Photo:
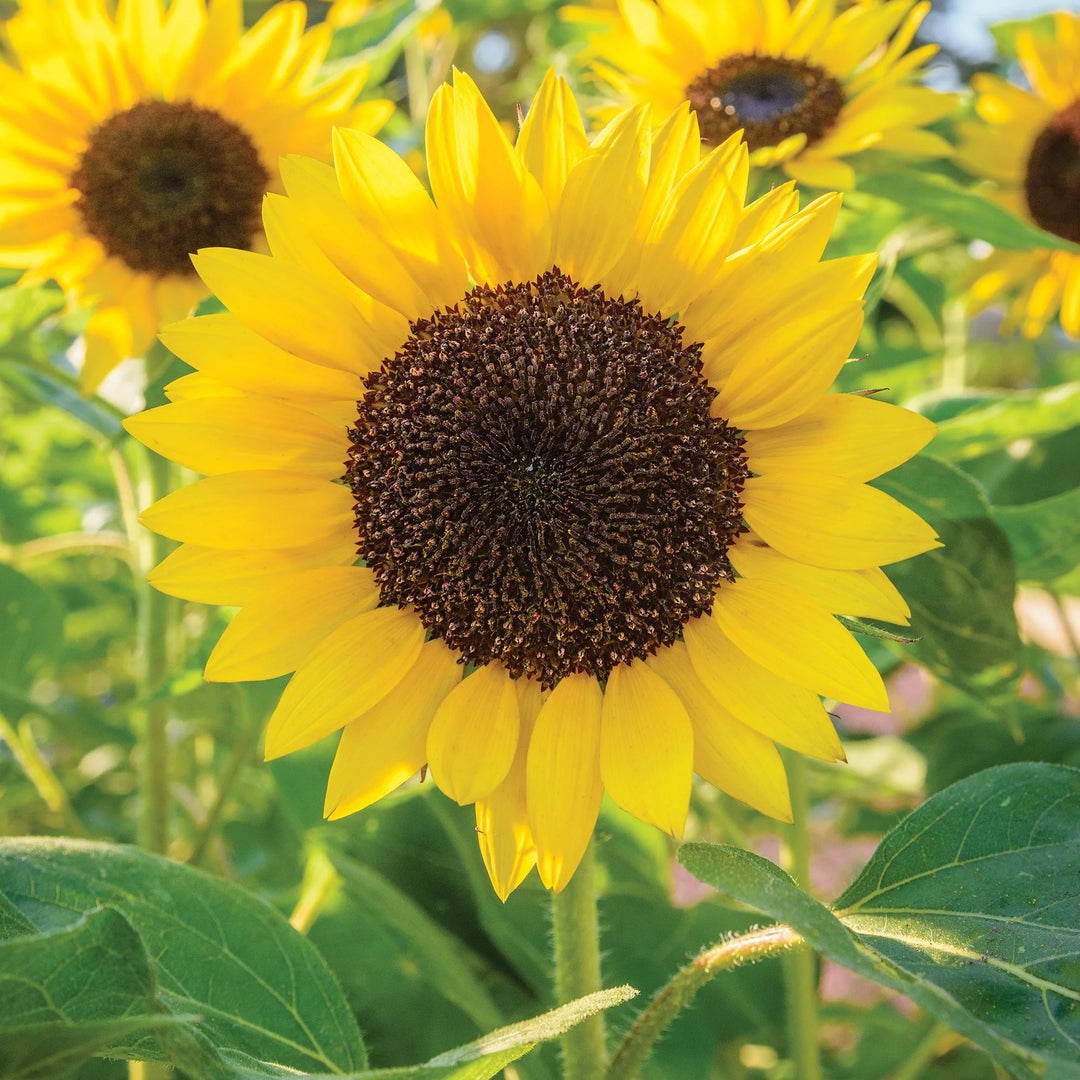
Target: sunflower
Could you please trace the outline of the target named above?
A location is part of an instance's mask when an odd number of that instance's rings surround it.
[[[996,199],[1018,216],[1066,240],[1080,244],[1080,80],[1080,17],[1061,12],[1054,15],[1054,37],[1037,37],[1025,29],[1017,35],[1018,57],[1033,94],[989,73],[972,77],[977,119],[957,124],[960,141],[955,160],[974,174],[997,182]],[[975,308],[982,308],[999,299],[1009,300],[1002,332],[1007,334],[1018,328],[1025,337],[1036,338],[1060,310],[1061,326],[1070,337],[1080,337],[1080,256],[1067,250],[1044,249],[1025,252],[994,252],[970,291]]]
[[[388,101],[354,102],[367,74],[363,66],[322,82],[315,81],[332,32],[327,26],[304,33],[305,7],[298,2],[275,5],[249,32],[242,32],[240,0],[175,0],[166,8],[163,0],[122,0],[114,15],[104,0],[26,0],[8,28],[17,68],[0,63],[4,99],[0,111],[0,265],[27,269],[25,280],[55,279],[71,296],[96,307],[87,324],[83,386],[89,393],[123,357],[144,354],[162,324],[184,317],[207,291],[193,271],[188,253],[213,243],[244,248],[261,241],[259,213],[264,192],[281,189],[276,161],[290,150],[329,160],[331,124],[347,123],[368,131],[376,131],[394,108]]]
[[[743,209],[748,152],[734,137],[701,159],[697,118],[684,104],[654,132],[645,106],[619,114],[590,145],[568,86],[549,72],[513,146],[467,75],[436,92],[426,124],[432,198],[393,151],[362,132],[335,132],[335,170],[295,156],[281,162],[287,197],[269,196],[263,219],[272,255],[213,248],[194,257],[199,273],[228,309],[168,328],[163,340],[196,370],[173,389],[174,402],[132,418],[127,426],[143,443],[208,477],[168,495],[143,514],[146,526],[184,543],[152,573],[157,588],[190,600],[241,606],[206,665],[209,680],[259,680],[295,672],[269,722],[265,754],[274,759],[344,728],[328,784],[326,811],[333,818],[370,806],[426,765],[436,785],[458,803],[475,805],[480,846],[495,889],[504,899],[536,863],[545,886],[564,888],[585,850],[605,790],[621,808],[675,836],[685,828],[693,772],[763,812],[790,821],[789,793],[775,742],[827,761],[843,754],[820,695],[887,709],[881,677],[833,612],[905,622],[908,609],[879,566],[935,546],[933,531],[908,509],[863,482],[908,458],[932,436],[929,421],[885,402],[825,392],[857,341],[874,255],[819,262],[840,203],[829,195],[800,210],[790,182]]]
[[[687,99],[696,113],[703,139],[714,146],[741,129],[750,147],[752,166],[780,166],[792,179],[823,188],[851,189],[856,185],[855,169],[846,159],[870,147],[922,159],[949,154],[949,144],[924,127],[953,110],[957,98],[910,83],[938,48],[931,44],[904,53],[931,4],[926,0],[864,0],[837,14],[835,0],[803,0],[793,6],[786,0],[619,0],[617,13],[595,12],[592,19],[607,25],[592,37],[587,52],[595,78],[620,102],[645,102],[664,114]],[[607,117],[617,106],[599,108],[600,117]],[[582,19],[580,7],[571,16]]]

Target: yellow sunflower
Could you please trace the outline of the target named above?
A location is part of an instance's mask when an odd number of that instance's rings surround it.
[[[972,80],[979,120],[964,121],[957,125],[961,140],[955,159],[970,172],[997,182],[996,198],[1016,215],[1066,240],[1080,244],[1080,39],[1080,17],[1062,12],[1054,15],[1054,38],[1036,37],[1027,29],[1018,33],[1017,46],[1021,65],[1033,92],[1028,92],[992,74],[976,74]],[[1072,337],[1080,337],[1080,256],[1065,250],[1045,249],[1025,252],[994,252],[971,290],[975,308],[982,308],[999,299],[1007,300],[1007,314],[1001,330],[1008,334],[1019,328],[1024,337],[1036,338],[1059,311],[1062,328]]]
[[[910,457],[934,432],[925,418],[865,397],[825,393],[856,342],[874,255],[820,262],[840,201],[827,195],[800,211],[790,182],[743,209],[748,169],[746,146],[732,138],[701,160],[697,119],[684,104],[654,132],[645,106],[622,112],[589,144],[569,87],[549,73],[513,146],[467,75],[434,95],[426,130],[433,199],[391,149],[357,131],[335,133],[335,169],[295,156],[281,162],[287,197],[268,196],[263,219],[272,255],[213,248],[196,255],[197,270],[230,312],[194,318],[166,330],[165,343],[197,370],[175,386],[173,403],[132,418],[127,426],[143,443],[208,477],[165,497],[144,513],[145,525],[184,544],[152,573],[157,588],[190,600],[241,606],[206,666],[209,680],[260,680],[296,671],[268,725],[266,756],[286,755],[343,728],[325,805],[332,818],[366,808],[426,765],[439,789],[461,804],[475,803],[480,844],[495,889],[504,899],[536,863],[545,886],[564,888],[588,844],[604,790],[623,809],[675,836],[685,828],[693,772],[765,813],[791,820],[786,781],[774,741],[826,761],[843,753],[819,694],[883,710],[888,704],[880,676],[833,612],[905,622],[909,610],[879,567],[936,545],[923,520],[865,481]]]
[[[779,166],[797,181],[825,188],[851,189],[856,185],[855,171],[847,159],[867,149],[899,152],[910,158],[932,158],[950,153],[949,143],[923,128],[953,110],[957,98],[911,83],[938,48],[930,44],[905,53],[930,4],[927,0],[864,0],[837,14],[835,0],[723,0],[618,0],[618,14],[594,13],[607,27],[592,38],[588,51],[593,73],[619,102],[649,102],[662,115],[686,99],[696,111],[703,139],[714,146],[743,129],[754,166]],[[617,105],[598,110],[605,119]]]
[[[317,77],[332,31],[327,25],[305,33],[305,6],[299,2],[277,4],[249,32],[243,32],[240,0],[173,0],[122,0],[114,14],[104,0],[26,0],[8,28],[17,68],[0,62],[0,265],[27,269],[26,280],[56,279],[75,299],[97,306],[87,326],[83,386],[90,392],[123,357],[144,354],[162,324],[185,316],[206,291],[191,267],[189,253],[213,243],[245,248],[259,240],[261,199],[267,190],[280,190],[277,162],[282,152],[299,152],[329,160],[331,125],[340,122],[375,132],[394,108],[386,101],[355,102],[367,73],[363,66],[321,83]]]

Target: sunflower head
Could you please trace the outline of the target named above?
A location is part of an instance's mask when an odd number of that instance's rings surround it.
[[[77,299],[97,307],[88,325],[84,387],[90,391],[123,356],[144,353],[160,324],[183,316],[205,291],[190,263],[190,253],[204,246],[251,247],[262,242],[260,212],[264,193],[281,188],[276,160],[287,149],[328,158],[330,125],[340,121],[374,131],[391,110],[386,101],[353,105],[366,73],[361,69],[318,84],[315,80],[330,39],[328,26],[305,33],[305,9],[299,1],[276,5],[246,34],[242,29],[240,5],[233,0],[213,0],[208,11],[201,0],[123,0],[115,11],[103,0],[29,0],[8,25],[14,66],[0,65],[6,100],[0,114],[0,264],[27,269],[29,279],[54,278]]]
[[[1018,216],[1073,244],[1080,241],[1080,17],[1060,12],[1054,15],[1053,36],[1039,36],[1023,29],[1017,39],[1018,55],[1030,92],[992,74],[980,73],[972,78],[977,118],[959,123],[957,161],[972,173],[996,182],[995,198]],[[996,252],[988,259],[970,292],[976,309],[1002,299],[1007,308],[1001,331],[1008,334],[1019,328],[1024,337],[1037,337],[1060,310],[1061,327],[1072,337],[1080,337],[1080,255],[1070,251],[1045,249],[1031,252]]]
[[[836,15],[835,0],[688,0],[679,3],[648,0],[620,0],[617,13],[606,14],[589,47],[593,74],[617,102],[648,102],[662,114],[687,99],[697,115],[703,140],[714,146],[737,131],[743,131],[755,166],[781,165],[792,178],[821,187],[847,189],[856,184],[850,157],[870,147],[921,158],[949,154],[949,144],[924,128],[953,109],[956,97],[910,84],[937,49],[930,45],[905,53],[930,4],[913,0],[865,0]],[[598,110],[605,117],[619,106],[613,103]]]
[[[821,262],[840,200],[829,195],[800,210],[790,183],[746,207],[747,147],[733,137],[702,157],[697,117],[683,105],[654,130],[643,106],[620,113],[590,145],[567,85],[549,73],[513,146],[469,79],[461,74],[433,98],[426,135],[433,199],[395,153],[362,132],[337,131],[334,169],[297,157],[282,162],[287,197],[270,197],[263,217],[271,254],[212,248],[195,257],[200,274],[229,310],[172,326],[164,340],[197,371],[172,388],[173,403],[131,419],[128,428],[151,447],[209,476],[150,507],[145,524],[184,543],[152,575],[156,587],[189,599],[242,606],[207,664],[208,679],[264,679],[295,671],[268,726],[267,756],[289,753],[343,728],[325,804],[332,818],[366,807],[425,767],[451,799],[475,805],[481,849],[495,888],[504,899],[536,864],[545,885],[561,890],[585,851],[605,790],[620,807],[674,835],[683,832],[694,772],[768,814],[791,817],[777,742],[829,761],[843,755],[819,694],[884,709],[882,680],[834,613],[906,621],[908,609],[878,566],[934,546],[925,522],[864,482],[909,457],[934,430],[923,418],[875,400],[826,393],[858,337],[873,255]]]

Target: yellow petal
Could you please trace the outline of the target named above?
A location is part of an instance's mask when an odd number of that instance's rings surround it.
[[[600,772],[600,741],[603,695],[595,676],[575,673],[562,679],[553,689],[536,722],[528,752],[528,814],[536,847],[539,873],[545,886],[559,892],[569,881],[589,844],[604,792]]]
[[[692,721],[694,736],[694,770],[706,781],[769,816],[791,822],[791,808],[783,765],[772,741],[739,721],[716,701],[695,672],[684,642],[675,642],[671,647],[659,649],[645,664],[662,677],[682,701]]]
[[[801,184],[824,189],[845,191],[853,189],[856,185],[855,173],[852,167],[845,162],[823,154],[817,154],[811,149],[784,161],[781,167],[788,175]]]
[[[139,520],[149,529],[176,540],[225,549],[268,548],[292,548],[332,538],[352,530],[353,498],[348,488],[299,473],[268,471],[247,471],[209,477],[167,495],[142,513]]]
[[[363,395],[363,385],[355,374],[326,367],[303,360],[275,346],[228,313],[218,313],[189,319],[166,327],[160,335],[164,344],[180,358],[203,373],[241,390],[291,399],[332,398],[355,401]]]
[[[820,310],[759,333],[749,332],[728,347],[728,352],[735,366],[713,404],[713,415],[725,417],[737,428],[771,427],[793,419],[817,401],[830,386],[849,357],[861,330],[863,318],[861,300]],[[712,380],[716,377],[708,367],[705,374]]]
[[[470,77],[455,69],[453,89],[444,85],[436,94],[428,114],[428,163],[430,180],[437,204],[450,214],[474,278],[486,284],[529,280],[550,266],[551,224],[547,201],[536,179],[525,167]]]
[[[555,264],[577,281],[588,286],[597,283],[622,255],[633,233],[636,219],[645,199],[651,143],[647,109],[639,107],[624,112],[604,128],[567,179],[557,220],[555,242]]]
[[[683,628],[684,638],[695,672],[715,699],[742,722],[766,736],[798,752],[826,761],[843,759],[843,750],[828,715],[816,694],[776,675],[751,659],[724,634],[715,620],[707,616],[690,620]]]
[[[396,608],[381,607],[354,617],[337,628],[306,658],[286,688],[270,720],[266,738],[265,757],[269,760],[310,745],[369,711],[398,684],[418,659],[424,640],[424,627],[413,613]]]
[[[240,321],[281,349],[325,367],[360,375],[380,366],[388,351],[377,346],[380,337],[362,317],[360,312],[339,292],[329,287],[317,273],[286,261],[250,251],[210,247],[191,257],[196,269],[211,290]]]
[[[520,130],[517,142],[517,151],[525,165],[541,186],[553,215],[558,209],[567,177],[586,152],[588,142],[578,106],[566,81],[556,76],[553,68],[549,68]]]
[[[294,671],[322,640],[350,618],[375,608],[379,599],[379,590],[371,571],[365,567],[347,566],[318,568],[285,575],[271,585],[267,586],[236,615],[223,633],[206,664],[205,677],[208,681],[244,681],[274,678]]]
[[[488,796],[506,776],[514,759],[519,737],[519,718],[515,681],[500,663],[492,662],[475,672],[456,687],[439,706],[429,731],[427,748],[432,777],[443,792],[460,804],[466,804]]]
[[[868,480],[895,467],[912,456],[932,439],[937,426],[917,413],[860,395],[848,394],[828,394],[794,419],[776,427],[748,432],[746,447],[752,470],[758,474],[766,474],[774,468],[794,467],[813,470],[858,481]]]
[[[832,613],[881,619],[906,625],[911,611],[899,593],[879,567],[854,570],[839,570],[816,567],[791,559],[749,534],[745,534],[728,552],[729,561],[741,577],[774,581],[796,589]]]
[[[150,410],[125,420],[124,427],[144,444],[165,457],[195,471],[209,474],[256,469],[276,469],[307,473],[330,480],[342,476],[348,443],[345,434],[317,415],[276,400],[248,398],[217,398],[179,402]]]
[[[868,486],[806,470],[774,470],[767,476],[749,478],[743,486],[744,519],[768,544],[794,559],[813,565],[837,569],[858,569],[889,564],[939,546],[933,529],[916,514],[885,493]]]
[[[849,632],[826,610],[790,586],[764,579],[742,579],[724,583],[714,599],[713,618],[730,640],[756,662],[791,681],[839,701],[880,711],[889,711],[888,697],[881,676]]]
[[[149,583],[166,594],[199,603],[239,607],[259,595],[265,585],[273,584],[283,575],[323,566],[352,564],[357,559],[355,534],[343,532],[339,538],[323,540],[304,547],[269,550],[248,549],[226,550],[189,544],[181,545],[148,574]]]
[[[483,860],[496,893],[504,902],[529,873],[537,860],[537,854],[528,818],[526,794],[526,766],[531,734],[543,697],[539,683],[529,679],[517,679],[516,684],[520,722],[518,744],[512,765],[505,778],[492,793],[475,803],[476,830]]]
[[[388,794],[415,774],[425,764],[427,732],[435,712],[442,701],[460,681],[463,670],[455,653],[437,639],[425,643],[415,663],[395,687],[373,707],[345,726],[329,777],[323,813],[332,820],[363,809]]]
[[[600,768],[604,785],[613,800],[627,812],[673,836],[682,836],[688,811],[693,769],[693,738],[690,720],[681,701],[664,681],[640,662],[616,667],[609,676],[603,702],[600,747]]]
[[[746,174],[746,144],[733,138],[709,154],[682,177],[659,212],[645,243],[636,282],[646,310],[673,313],[682,311],[708,287],[730,249],[741,213],[744,192],[738,190],[735,174],[740,170]]]
[[[465,265],[455,247],[446,218],[436,207],[417,177],[401,158],[377,139],[359,132],[339,129],[334,132],[334,157],[342,196],[360,223],[380,244],[379,250],[389,250],[424,291],[434,308],[454,303],[464,295],[467,285]]]

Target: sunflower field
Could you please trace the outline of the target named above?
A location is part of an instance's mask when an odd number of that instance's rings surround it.
[[[1080,6],[917,0],[8,0],[0,5],[0,1080],[1003,1080],[1080,1080]]]

